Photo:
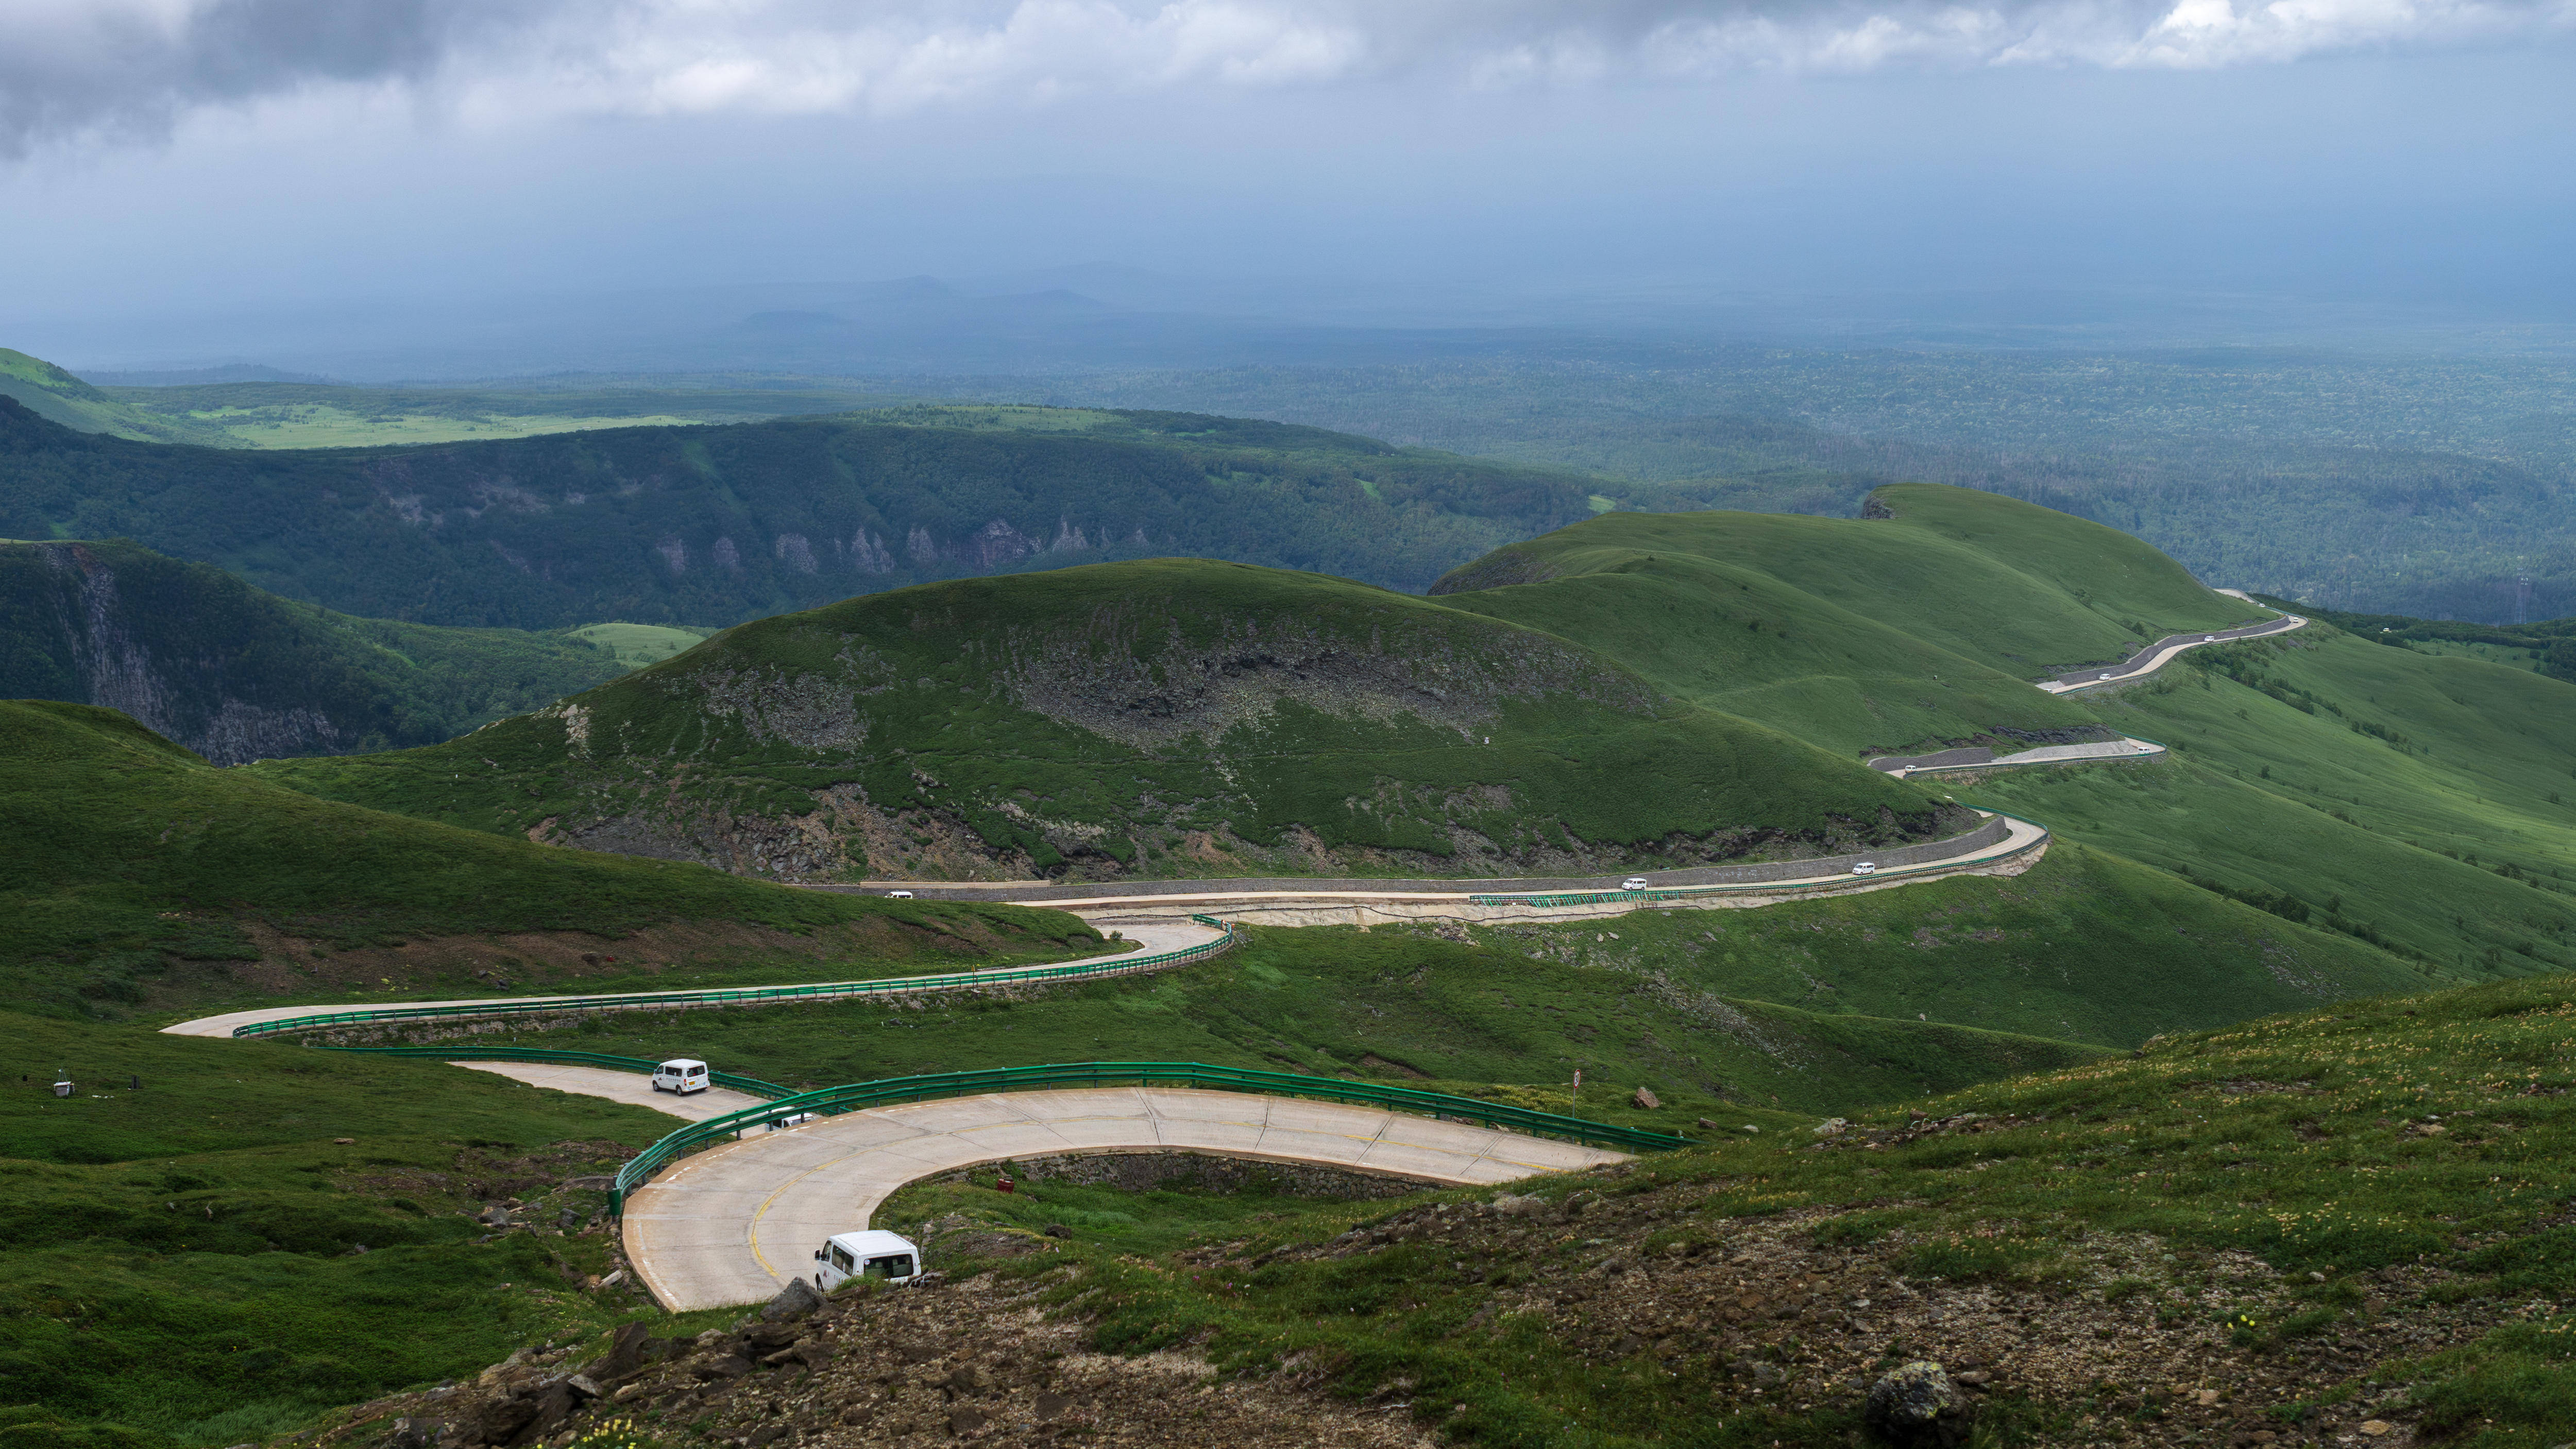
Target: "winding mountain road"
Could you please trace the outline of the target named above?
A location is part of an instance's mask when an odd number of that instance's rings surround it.
[[[2053,694],[2065,694],[2084,689],[2135,682],[2149,676],[2190,648],[2287,633],[2306,626],[2309,621],[2302,616],[2283,614],[2271,621],[2232,629],[2165,636],[2126,661],[2110,667],[2071,671],[2052,680],[2038,682],[2036,687]],[[2242,591],[2217,590],[2224,594],[2252,603]]]
[[[752,1134],[679,1161],[633,1195],[622,1219],[627,1257],[659,1302],[674,1310],[749,1304],[770,1298],[791,1278],[812,1273],[811,1254],[832,1235],[868,1226],[877,1208],[904,1184],[949,1171],[1005,1161],[1099,1152],[1184,1152],[1253,1160],[1319,1165],[1443,1186],[1479,1186],[1624,1160],[1627,1154],[1377,1108],[1234,1092],[1137,1086],[989,1094],[854,1111],[772,1133]]]
[[[679,1310],[761,1301],[810,1268],[811,1252],[832,1234],[868,1225],[872,1213],[903,1184],[961,1168],[1074,1153],[1172,1151],[1337,1167],[1443,1185],[1480,1185],[1622,1160],[1621,1153],[1371,1107],[1242,1093],[1150,1087],[1097,1087],[979,1095],[852,1111],[741,1138],[682,1160],[632,1194],[622,1224],[630,1261],[664,1307]],[[1624,876],[1448,881],[1270,879],[1073,884],[872,882],[855,889],[1054,907],[1120,925],[1150,953],[1198,945],[1223,934],[1177,916],[1218,909],[1237,919],[1308,925],[1440,919],[1575,919],[1640,909],[1758,906],[1809,895],[1885,889],[1960,874],[2018,874],[2045,852],[2049,833],[2033,823],[1990,814],[1977,829],[1947,841],[1816,861],[1646,872],[1646,890],[1622,890]],[[458,1061],[539,1087],[626,1101],[697,1121],[758,1105],[758,1099],[719,1090],[679,1098],[652,1092],[643,1076],[589,1067]],[[2035,686],[2056,694],[2147,677],[2191,647],[2293,631],[2308,621],[2290,614],[2257,626],[2165,638],[2113,669],[2076,672]],[[1872,760],[1891,774],[2143,756],[2163,747],[2129,739],[2040,748],[1997,759],[1985,750]],[[178,1035],[217,1036],[301,1016],[383,1008],[383,1005],[274,1007],[215,1015],[163,1028]],[[568,995],[400,1004],[406,1008],[523,1008],[551,1003],[582,1010],[603,998]],[[614,997],[622,1010],[697,1005],[682,993]],[[951,973],[941,989],[973,989],[976,973]]]

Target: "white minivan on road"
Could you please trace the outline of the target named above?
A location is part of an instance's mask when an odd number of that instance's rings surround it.
[[[815,1286],[826,1292],[853,1278],[878,1278],[900,1285],[922,1272],[921,1252],[913,1242],[897,1234],[881,1230],[865,1230],[834,1235],[816,1253]]]
[[[709,1085],[709,1068],[705,1062],[693,1059],[674,1059],[659,1063],[652,1076],[651,1083],[653,1090],[687,1094],[706,1090]]]

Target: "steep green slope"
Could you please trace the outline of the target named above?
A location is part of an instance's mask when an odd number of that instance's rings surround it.
[[[900,902],[786,890],[688,866],[569,852],[316,800],[235,770],[218,770],[110,710],[67,704],[0,701],[0,985],[28,1009],[110,1011],[147,1002],[393,988],[392,977],[341,980],[334,962],[413,939],[510,933],[511,951],[535,951],[547,933],[574,933],[641,960],[655,955],[654,930],[724,925],[747,958],[798,951],[841,975],[893,971],[917,960],[1060,953],[1099,938],[1075,919],[1049,910]]]
[[[2202,587],[2171,560],[2129,535],[2044,508],[1977,491],[1934,485],[1896,485],[1874,491],[1860,520],[1740,513],[1608,515],[1505,549],[1447,575],[1432,588],[1440,596],[1595,572],[1611,561],[1601,550],[1680,556],[1769,576],[1813,598],[1889,624],[1924,641],[2001,671],[2030,678],[2109,659],[2167,632],[2245,624],[2271,615]]]
[[[552,1232],[554,1203],[587,1216],[601,1195],[559,1188],[563,1177],[608,1171],[630,1150],[667,1131],[672,1119],[642,1108],[528,1089],[498,1077],[426,1062],[370,1060],[283,1044],[189,1038],[6,1013],[0,1027],[16,1056],[70,1076],[72,1097],[19,1089],[0,1101],[0,1313],[11,1325],[0,1433],[11,1445],[213,1446],[254,1440],[300,1424],[331,1406],[407,1385],[465,1377],[528,1341],[591,1331],[636,1311],[630,1291],[586,1292],[580,1279],[608,1271],[608,1238]],[[494,1236],[468,1214],[504,1197],[523,1197],[547,1227]]]
[[[1961,801],[2028,815],[2059,832],[2456,972],[2543,969],[2576,961],[2562,884],[2576,890],[2576,811],[2552,796],[2576,800],[2576,739],[2564,726],[2576,687],[2521,669],[2373,644],[2321,622],[2271,641],[2193,649],[2148,684],[2053,698],[2021,682],[2080,657],[2104,658],[2162,632],[2226,623],[2255,611],[2201,589],[2144,544],[2066,515],[1969,490],[1901,486],[1873,494],[1874,518],[1844,521],[1737,514],[1607,516],[1499,552],[1442,581],[1443,602],[1548,630],[1608,653],[1674,694],[1852,752],[1983,740],[1995,745],[2120,730],[2176,747],[2165,763],[2075,766],[1943,781]]]
[[[2546,1449],[2576,1434],[2567,1313],[2576,1126],[2566,1029],[2576,998],[2563,977],[2316,1010],[2153,1043],[2140,1052],[1868,1111],[1825,1133],[1769,1120],[1701,1147],[1528,1185],[1538,1199],[1496,1211],[1492,1189],[1460,1190],[1403,1203],[1317,1204],[1148,1255],[1076,1241],[1033,1261],[988,1264],[1087,1319],[1093,1348],[1134,1354],[1183,1344],[1249,1379],[1403,1406],[1422,1432],[1544,1449],[1789,1445],[1807,1449],[1871,1442],[1863,1394],[1900,1362],[1927,1359],[1957,1375],[1957,1440],[1981,1444],[2451,1443],[2478,1449]],[[947,1196],[976,1222],[1033,1218],[1027,1206],[990,1192]],[[957,1355],[974,1360],[975,1305],[959,1303]]]
[[[1954,487],[1896,486],[1872,494],[1868,517],[1856,520],[1734,513],[1608,515],[1503,549],[1438,581],[1432,593],[1462,607],[1566,635],[1609,653],[1679,696],[1780,726],[1827,747],[1869,753],[1995,735],[2045,737],[2095,723],[2084,704],[2032,691],[2025,681],[2123,654],[2170,631],[2243,623],[2264,613],[2201,587],[2171,561],[2129,536],[2035,506]]]
[[[2280,908],[2369,930],[2452,969],[2481,972],[2563,969],[2576,959],[2576,765],[2576,686],[2503,665],[2381,646],[2319,623],[2292,636],[2188,654],[2170,679],[2095,702],[2106,722],[2178,747],[2172,762],[2110,771],[2022,772],[1958,787],[1960,798],[2042,817],[2059,831],[2232,890],[2280,899]]]
[[[220,765],[266,757],[383,749],[435,742],[615,677],[625,667],[611,650],[574,637],[503,630],[470,630],[348,617],[268,594],[208,565],[175,561],[126,541],[0,544],[0,698],[49,699],[114,707]]]
[[[125,439],[222,445],[225,441],[218,431],[192,419],[157,416],[99,390],[69,372],[43,360],[10,349],[0,348],[0,397],[12,400],[44,419],[79,432],[109,434]]]
[[[723,624],[913,582],[1181,552],[1319,570],[1412,589],[1493,547],[1588,515],[1588,483],[1571,475],[1479,462],[1310,429],[1192,415],[950,407],[724,426],[644,427],[395,449],[190,450],[72,431],[0,399],[0,537],[128,536],[165,553],[224,566],[260,587],[355,614],[458,626],[573,627],[612,618],[647,624]]]
[[[737,627],[678,658],[444,747],[331,762],[284,762],[258,767],[266,778],[323,795],[469,826],[792,877],[1420,873],[1492,874],[1735,858],[1944,833],[1962,823],[1918,791],[1763,727],[1659,698],[1639,677],[1559,639],[1349,581],[1193,560],[1159,560],[918,587]]]

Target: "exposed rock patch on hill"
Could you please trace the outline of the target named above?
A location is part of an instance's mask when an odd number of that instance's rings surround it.
[[[1960,823],[1920,791],[1761,727],[1665,700],[1635,674],[1554,636],[1344,581],[1193,560],[1163,560],[913,588],[743,626],[630,678],[440,748],[339,766],[276,765],[272,776],[299,789],[564,845],[706,863],[746,874],[801,881],[1315,874],[1496,875],[1818,855],[1946,834]]]

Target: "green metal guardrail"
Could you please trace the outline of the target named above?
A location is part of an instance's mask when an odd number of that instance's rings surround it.
[[[559,997],[477,1004],[375,1009],[315,1014],[247,1024],[232,1031],[236,1039],[344,1025],[360,1025],[407,1020],[547,1015],[587,1011],[688,1008],[713,1005],[774,1003],[969,987],[1072,980],[1127,974],[1204,959],[1228,949],[1238,941],[1234,927],[1209,915],[1194,915],[1189,919],[1223,932],[1221,939],[1178,950],[1099,962],[800,986],[733,988],[611,996]]]
[[[517,1061],[586,1066],[650,1074],[660,1065],[658,1061],[597,1053],[534,1048],[483,1046],[458,1043],[445,1045],[390,1047],[325,1047],[320,1049],[345,1052],[449,1060]],[[710,1070],[710,1084],[758,1096],[780,1098],[795,1095],[795,1089],[749,1077]]]
[[[831,1115],[898,1102],[1065,1087],[1129,1084],[1192,1088],[1329,1100],[1392,1108],[1584,1142],[1650,1151],[1668,1150],[1695,1145],[1683,1137],[1457,1096],[1356,1081],[1189,1063],[1151,1062],[1088,1062],[930,1074],[820,1089],[682,1127],[651,1145],[619,1170],[611,1194],[611,1211],[620,1213],[627,1197],[665,1166],[696,1147],[805,1114]]]
[[[1523,905],[1540,908],[1619,903],[1646,904],[1687,900],[1731,892],[1824,890],[1857,879],[1882,879],[1947,868],[1956,862],[1949,860],[1885,868],[1867,877],[1846,876],[1794,884],[1770,882],[1724,883],[1656,890],[1595,892],[1572,894],[1528,895],[1471,895],[1468,904],[1483,906]],[[2038,846],[2047,839],[2045,827],[2009,812],[1989,811],[1993,815],[2042,830],[2041,838],[2001,855],[1990,857],[1989,861],[2010,859]]]

